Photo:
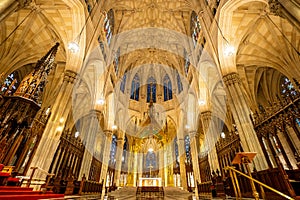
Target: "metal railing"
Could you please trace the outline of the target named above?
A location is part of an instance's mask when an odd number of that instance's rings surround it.
[[[235,169],[234,167],[227,166],[223,169],[228,170],[229,170],[230,174],[233,184],[234,189],[236,196],[237,199],[241,199],[242,197],[241,192],[239,186],[238,180],[236,174],[237,173],[245,177],[250,180],[251,184],[252,182],[255,189],[254,182],[258,184],[259,184],[263,200],[264,199],[266,199],[265,193],[263,187],[264,189],[264,187],[281,196],[285,198],[290,200],[294,200],[295,199],[291,197],[269,186],[253,178],[252,177],[245,174]],[[256,192],[254,189],[253,192]]]

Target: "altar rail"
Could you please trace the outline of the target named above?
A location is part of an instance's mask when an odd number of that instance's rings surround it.
[[[138,187],[137,188],[136,194],[137,198],[151,197],[162,198],[164,197],[164,192],[163,187],[155,186],[140,186]]]

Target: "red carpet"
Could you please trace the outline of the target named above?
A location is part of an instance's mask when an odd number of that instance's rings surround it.
[[[39,191],[32,191],[32,188],[21,187],[11,186],[0,186],[0,200],[34,200],[43,199],[58,198],[62,198],[63,200],[64,195],[62,194],[53,194],[52,192],[48,192],[45,194],[43,194]]]

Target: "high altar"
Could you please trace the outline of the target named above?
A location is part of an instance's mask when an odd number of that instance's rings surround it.
[[[162,179],[160,178],[141,178],[140,177],[138,186],[140,187],[145,186],[143,187],[147,186],[145,187],[150,186],[148,187],[152,186],[155,186],[162,187]]]

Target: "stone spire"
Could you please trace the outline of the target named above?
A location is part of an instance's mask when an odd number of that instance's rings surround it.
[[[39,104],[41,104],[44,88],[47,82],[47,78],[48,76],[55,66],[54,63],[55,57],[58,49],[59,43],[56,43],[45,56],[40,59],[37,63],[35,67],[32,72],[23,79],[16,92],[14,95],[17,96],[21,96],[32,100]]]

